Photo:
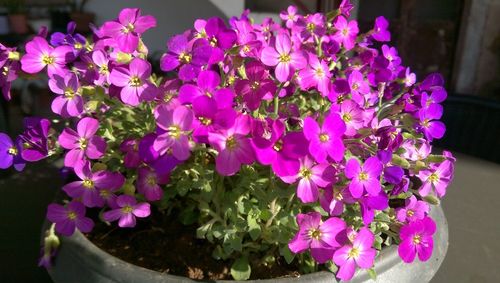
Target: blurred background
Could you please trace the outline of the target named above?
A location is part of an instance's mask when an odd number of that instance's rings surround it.
[[[361,31],[369,30],[377,16],[383,15],[389,20],[392,33],[392,45],[397,47],[404,64],[411,67],[421,81],[428,73],[439,72],[444,76],[449,94],[443,119],[447,126],[447,136],[435,143],[436,147],[450,149],[458,158],[455,180],[443,202],[450,229],[450,247],[443,265],[432,282],[500,282],[500,223],[497,219],[500,215],[497,203],[500,198],[500,97],[500,0],[355,0],[352,18],[358,19]],[[107,20],[115,18],[123,7],[140,7],[143,13],[157,17],[158,26],[143,36],[152,56],[158,58],[166,50],[166,42],[169,37],[192,27],[194,19],[218,16],[227,19],[239,15],[246,9],[252,10],[250,15],[257,23],[268,16],[280,23],[279,12],[291,5],[297,6],[302,13],[327,12],[339,6],[340,0],[168,0],[0,0],[0,43],[11,47],[21,46],[45,26],[51,31],[65,31],[68,21],[77,22],[77,32],[90,34],[89,23],[101,24]],[[0,171],[0,282],[51,282],[44,270],[36,267],[39,248],[39,234],[46,207],[60,186],[57,169],[51,164],[29,165],[22,175]],[[0,132],[10,132],[12,136],[20,131],[22,118],[28,116],[50,116],[51,95],[44,80],[18,80],[13,87],[13,100],[7,103],[0,95]]]

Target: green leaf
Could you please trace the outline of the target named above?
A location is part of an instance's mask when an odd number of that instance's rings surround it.
[[[256,241],[259,237],[261,233],[261,227],[258,223],[256,219],[254,218],[249,214],[247,217],[247,221],[249,230],[248,231],[252,239],[252,240]]]
[[[295,256],[295,254],[291,252],[288,246],[289,245],[282,245],[280,248],[280,255],[284,257],[284,258],[288,265],[289,264],[294,260]]]
[[[338,271],[338,266],[336,265],[331,261],[327,261],[325,264],[325,265],[330,272],[335,273]]]
[[[231,267],[231,273],[232,277],[236,280],[247,280],[250,278],[251,272],[251,268],[247,257],[241,257],[235,261]]]
[[[373,281],[376,281],[377,277],[376,271],[373,269],[375,268],[371,268],[367,270],[368,274]]]
[[[406,159],[401,157],[401,156],[394,154],[393,153],[392,159],[392,163],[395,165],[402,167],[406,169],[410,168],[410,164]]]
[[[446,160],[446,157],[439,155],[430,155],[426,158],[426,162],[427,161],[431,163],[440,163]]]

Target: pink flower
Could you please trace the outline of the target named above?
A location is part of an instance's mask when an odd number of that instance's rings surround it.
[[[436,230],[436,224],[430,217],[426,217],[421,220],[417,220],[401,227],[400,234],[401,241],[398,248],[398,252],[403,261],[407,263],[413,262],[417,253],[420,261],[427,261],[431,257],[433,250],[433,235]]]
[[[285,82],[290,79],[293,74],[295,70],[299,70],[307,66],[307,61],[302,52],[292,52],[292,45],[290,39],[288,35],[284,33],[279,33],[276,37],[275,47],[267,47],[262,50],[261,56],[261,60],[265,65],[270,66],[276,66],[275,71],[275,75],[279,82]]]
[[[326,62],[323,60],[320,61],[316,55],[309,53],[309,67],[303,70],[299,74],[300,84],[303,89],[307,89],[311,87],[316,87],[319,92],[324,96],[328,95],[330,91],[330,84],[332,75]]]
[[[283,10],[280,14],[280,18],[284,21],[286,22],[286,27],[290,29],[292,28],[297,21],[299,17],[299,16],[297,13],[297,7],[293,6],[289,6],[286,12],[284,11]]]
[[[354,158],[351,159],[347,162],[345,170],[345,174],[347,178],[351,179],[351,183],[349,185],[349,189],[353,197],[357,198],[361,197],[366,190],[371,196],[377,196],[381,190],[381,186],[379,178],[381,173],[383,169],[382,163],[377,159],[379,158],[373,156],[367,159],[363,166],[361,166],[358,160]]]
[[[324,263],[332,258],[333,255],[336,248],[340,247],[345,240],[345,236],[343,232],[345,232],[346,226],[345,222],[338,218],[332,217],[323,222],[321,219],[321,214],[317,212],[311,212],[307,214],[297,214],[297,222],[299,226],[299,230],[293,239],[289,242],[288,246],[293,253],[301,253],[309,249],[310,249],[312,257],[319,263]]]
[[[412,195],[411,197],[405,200],[405,207],[397,209],[396,214],[398,221],[403,222],[411,222],[423,219],[429,212],[429,206],[426,202],[417,200],[415,196]]]
[[[326,116],[322,126],[320,127],[316,121],[310,117],[306,117],[304,120],[304,135],[309,141],[309,151],[310,153],[318,163],[322,163],[326,162],[328,156],[337,161],[341,161],[344,157],[345,148],[341,138],[346,129],[344,123],[338,114],[333,112]]]
[[[356,40],[359,30],[357,22],[353,20],[348,22],[345,17],[339,16],[335,22],[334,27],[338,30],[333,36],[334,40],[343,45],[346,50],[350,50],[355,46]]]
[[[50,78],[55,74],[59,74],[61,75],[65,73],[65,64],[73,60],[73,52],[71,47],[67,46],[59,46],[55,48],[49,45],[47,41],[42,37],[36,36],[31,41],[26,44],[26,55],[23,56],[21,60],[21,69],[27,73],[34,74],[40,72],[46,66]]]
[[[376,251],[373,247],[374,237],[373,233],[367,228],[361,228],[359,232],[356,234],[352,244],[348,244],[337,250],[335,252],[333,256],[333,262],[340,267],[336,276],[340,279],[346,281],[350,280],[353,276],[357,266],[364,269],[368,269],[373,266],[375,255],[376,257]]]
[[[54,74],[53,76],[49,81],[49,86],[52,92],[59,94],[52,103],[52,111],[55,113],[60,115],[64,118],[72,117],[76,117],[83,113],[83,107],[84,102],[80,94],[78,78],[76,74],[67,72],[65,75]]]
[[[192,110],[184,106],[179,106],[174,109],[170,109],[165,105],[160,105],[155,112],[156,120],[160,133],[157,137],[154,142],[153,148],[161,155],[167,152],[170,148],[174,157],[181,161],[188,159],[190,155],[190,150],[189,141],[187,133],[188,131],[192,130],[193,120],[194,116]]]
[[[424,197],[430,194],[430,193],[433,188],[438,197],[442,197],[445,195],[447,186],[450,183],[453,176],[453,162],[446,160],[438,165],[431,165],[430,170],[423,170],[419,171],[418,176],[422,182],[422,186],[419,190],[419,194]]]
[[[156,26],[156,19],[151,16],[141,16],[140,9],[125,8],[121,11],[117,20],[104,23],[101,29],[102,35],[109,37],[115,40],[119,49],[124,52],[131,53],[137,49],[139,42],[140,35],[149,29]]]
[[[72,167],[80,166],[85,162],[86,158],[93,159],[98,159],[102,157],[106,150],[106,142],[102,137],[95,135],[99,127],[99,121],[90,117],[82,118],[77,125],[77,132],[69,128],[65,128],[58,138],[59,144],[64,148],[68,150],[65,157],[65,166]]]
[[[132,196],[128,195],[120,195],[116,200],[117,208],[103,213],[102,217],[106,221],[110,222],[118,220],[118,226],[123,228],[126,227],[135,227],[136,223],[136,217],[143,218],[147,217],[151,214],[150,208],[150,204],[145,202],[141,203],[137,203],[136,199]]]
[[[139,58],[135,58],[130,63],[129,67],[117,67],[112,70],[109,79],[112,84],[122,88],[120,92],[120,97],[123,102],[132,106],[137,106],[142,101],[150,101],[154,99],[158,93],[158,89],[149,79],[151,75],[151,64],[145,60]]]

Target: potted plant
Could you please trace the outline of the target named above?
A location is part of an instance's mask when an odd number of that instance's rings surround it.
[[[29,32],[28,19],[25,9],[26,9],[25,5],[24,0],[2,0],[2,6],[6,7],[8,12],[8,18],[10,26],[12,32],[18,34],[25,34]]]
[[[85,12],[85,5],[87,4],[88,0],[84,0],[76,1],[77,0],[73,1],[73,10],[70,16],[72,20],[76,23],[76,31],[84,33],[86,33],[90,32],[90,27],[89,25],[94,22],[95,17],[95,13]]]
[[[0,137],[2,169],[13,165],[19,170],[28,162],[63,156],[66,170],[75,174],[61,190],[68,200],[50,204],[47,210],[47,226],[40,264],[49,268],[57,250],[56,260],[49,272],[55,282],[186,282],[190,279],[269,279],[273,281],[329,282],[335,279],[361,281],[378,276],[384,280],[429,282],[443,260],[447,247],[447,223],[438,202],[452,178],[454,159],[451,153],[432,154],[431,140],[443,137],[445,127],[439,120],[446,95],[441,75],[432,74],[419,83],[409,68],[403,66],[395,48],[385,45],[390,39],[387,20],[380,16],[372,30],[360,34],[356,21],[348,21],[351,5],[345,0],[338,9],[328,14],[298,15],[294,6],[282,13],[283,27],[269,20],[253,24],[246,12],[226,24],[219,18],[195,21],[194,28],[170,39],[160,63],[162,72],[153,75],[141,35],[156,24],[154,17],[141,15],[140,9],[123,9],[117,19],[105,23],[94,32],[95,41],[82,44],[93,48],[75,48],[72,32],[61,40],[36,37],[26,45],[26,54],[20,58],[21,70],[30,75],[47,70],[50,88],[55,95],[51,110],[66,121],[58,125],[42,117],[25,120],[25,131],[13,140],[3,133]]]

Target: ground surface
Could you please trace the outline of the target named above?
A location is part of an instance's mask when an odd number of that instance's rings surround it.
[[[455,180],[443,202],[443,206],[449,223],[450,233],[450,244],[447,256],[441,268],[431,283],[461,282],[465,283],[500,282],[500,225],[498,219],[500,215],[500,166],[462,155],[457,155],[458,160]],[[11,176],[0,180],[0,282],[46,283],[50,281],[45,271],[36,266],[39,249],[39,234],[46,207],[61,184],[56,169],[45,164],[29,167],[24,174]]]

